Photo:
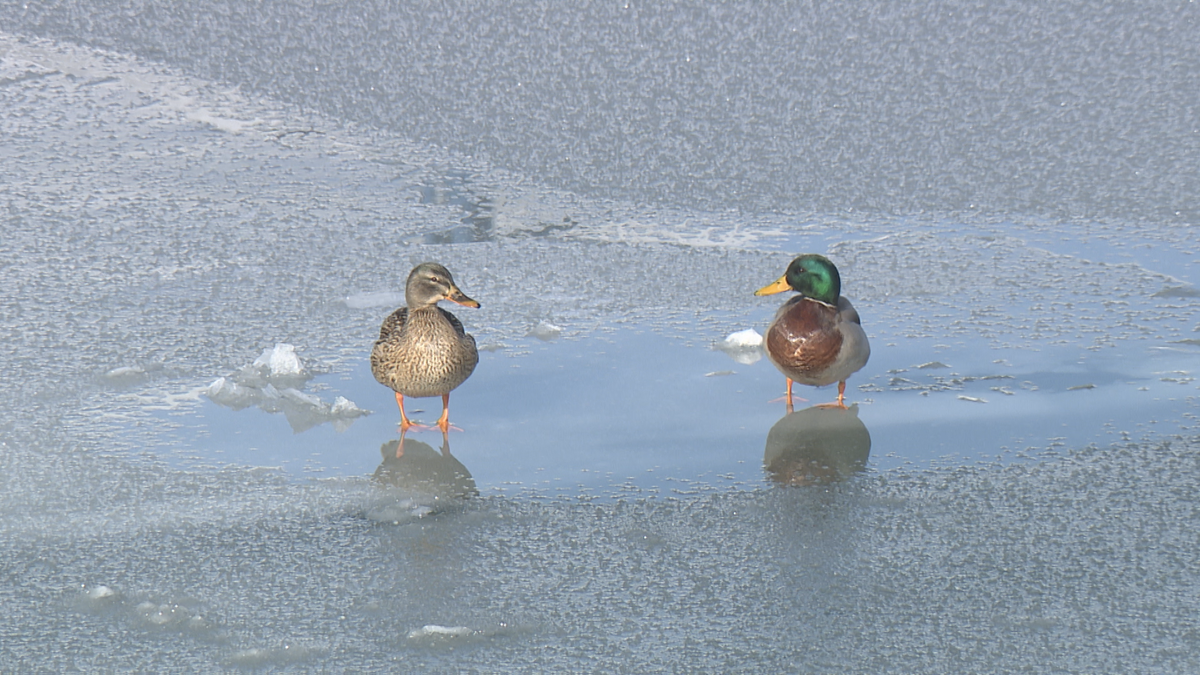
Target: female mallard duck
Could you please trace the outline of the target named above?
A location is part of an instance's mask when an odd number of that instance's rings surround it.
[[[481,305],[457,288],[449,271],[438,263],[426,262],[414,268],[407,279],[405,295],[407,306],[396,310],[384,320],[370,358],[372,373],[379,382],[394,390],[401,417],[401,430],[405,431],[415,425],[405,416],[404,397],[442,397],[443,410],[436,425],[445,433],[449,430],[448,413],[449,393],[470,376],[478,362],[478,354],[474,337],[465,332],[461,322],[451,313],[437,306],[438,301],[445,300],[476,309]]]
[[[865,365],[870,357],[870,348],[858,314],[849,301],[840,295],[840,276],[834,264],[822,255],[806,254],[795,258],[777,281],[756,291],[755,296],[771,295],[791,289],[800,293],[781,306],[768,328],[764,341],[767,356],[787,378],[787,409],[792,410],[792,381],[813,386],[822,386],[838,382],[838,397],[836,405],[843,408],[846,379]]]

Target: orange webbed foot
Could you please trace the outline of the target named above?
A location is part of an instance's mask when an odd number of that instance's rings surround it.
[[[444,435],[452,430],[461,432],[462,429],[449,423],[448,418],[448,405],[449,395],[445,393],[442,397],[443,403],[443,409],[442,414],[436,424],[436,427],[441,430]]]
[[[848,406],[843,403],[845,402],[836,401],[833,402],[817,404],[812,407],[823,408],[829,408],[847,410]]]
[[[818,404],[816,407],[827,408],[836,408],[846,410],[849,408],[844,401],[844,395],[846,384],[844,380],[839,382],[838,389],[838,396],[836,401],[831,403]]]

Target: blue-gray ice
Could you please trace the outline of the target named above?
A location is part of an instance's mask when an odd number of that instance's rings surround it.
[[[1196,574],[1200,296],[1194,229],[1200,213],[1200,46],[1196,5],[909,2],[875,5],[693,3],[493,6],[487,3],[100,2],[0,6],[0,398],[0,672],[260,670],[446,672],[1194,672],[1200,669],[1200,574]],[[778,300],[752,298],[800,250],[835,258],[872,341],[872,361],[848,383],[853,409],[836,419],[812,408],[783,417],[781,376],[747,344],[721,346],[728,336],[764,327]],[[399,304],[409,268],[437,258],[483,308],[455,310],[481,344],[481,367],[450,401],[463,433],[396,435],[394,404],[364,366],[381,318]],[[832,400],[829,390],[804,390],[811,403]]]

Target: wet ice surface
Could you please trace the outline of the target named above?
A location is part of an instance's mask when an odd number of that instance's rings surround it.
[[[507,348],[484,352],[475,375],[451,397],[451,419],[466,431],[449,435],[449,448],[487,490],[613,496],[632,486],[664,494],[693,493],[695,482],[752,485],[762,482],[764,439],[784,414],[782,376],[764,359],[748,366],[711,347],[652,332],[619,331],[546,344],[534,338],[517,339]],[[1034,458],[1046,449],[1144,439],[1194,430],[1196,354],[1177,349],[1153,349],[1138,359],[1116,355],[1101,358],[1048,347],[1045,354],[982,347],[973,343],[961,352],[914,339],[926,349],[877,349],[872,359],[885,371],[858,376],[856,416],[870,432],[872,464],[877,469]],[[175,426],[163,457],[180,466],[221,462],[281,467],[298,477],[370,473],[379,461],[378,446],[397,437],[398,414],[389,391],[374,382],[364,357],[341,374],[317,378],[318,400],[340,397],[372,410],[370,417],[339,420],[293,436],[313,425],[298,412],[267,419],[259,408],[236,411],[210,402],[159,416]],[[410,400],[409,415],[430,424],[440,412],[439,399]],[[797,410],[832,400],[836,391],[798,388]],[[960,367],[922,358],[958,356],[964,360],[972,350],[993,357]],[[441,447],[441,434],[412,432],[406,436]]]
[[[1191,229],[1143,221],[1052,222],[1029,218],[747,216],[679,207],[650,208],[562,192],[382,130],[356,129],[116,54],[2,36],[0,66],[5,197],[3,395],[12,402],[1,428],[0,558],[5,670],[401,669],[430,672],[560,671],[943,672],[1023,670],[1185,672],[1197,669],[1196,483],[1199,305]],[[851,412],[782,408],[783,377],[750,349],[714,349],[732,333],[764,328],[780,299],[751,296],[800,250],[824,251],[837,261],[872,341],[872,362],[850,380]],[[450,399],[459,433],[409,433],[399,457],[394,399],[371,378],[365,359],[381,319],[397,305],[409,267],[429,257],[443,261],[483,309],[453,308],[483,346],[479,369]],[[833,389],[798,389],[812,404],[833,399]],[[438,400],[416,401],[422,420],[436,419]]]

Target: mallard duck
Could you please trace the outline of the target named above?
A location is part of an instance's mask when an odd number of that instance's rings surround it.
[[[406,307],[399,308],[384,320],[370,356],[372,373],[379,382],[394,390],[401,417],[401,431],[417,426],[406,417],[403,397],[442,397],[443,410],[436,426],[445,433],[449,430],[448,413],[449,394],[469,377],[478,363],[478,354],[474,337],[465,332],[462,324],[453,314],[437,306],[438,301],[447,300],[468,307],[479,308],[480,304],[467,296],[456,286],[449,271],[439,263],[428,262],[415,266],[408,277],[405,291]]]
[[[835,265],[826,257],[815,254],[806,254],[795,258],[778,280],[756,291],[756,297],[792,290],[801,294],[790,299],[780,307],[768,328],[763,342],[768,357],[787,378],[787,409],[792,410],[792,381],[813,386],[824,386],[838,381],[838,397],[836,406],[845,408],[844,397],[846,379],[865,365],[870,357],[870,348],[858,314],[849,301],[840,295],[840,276]]]

